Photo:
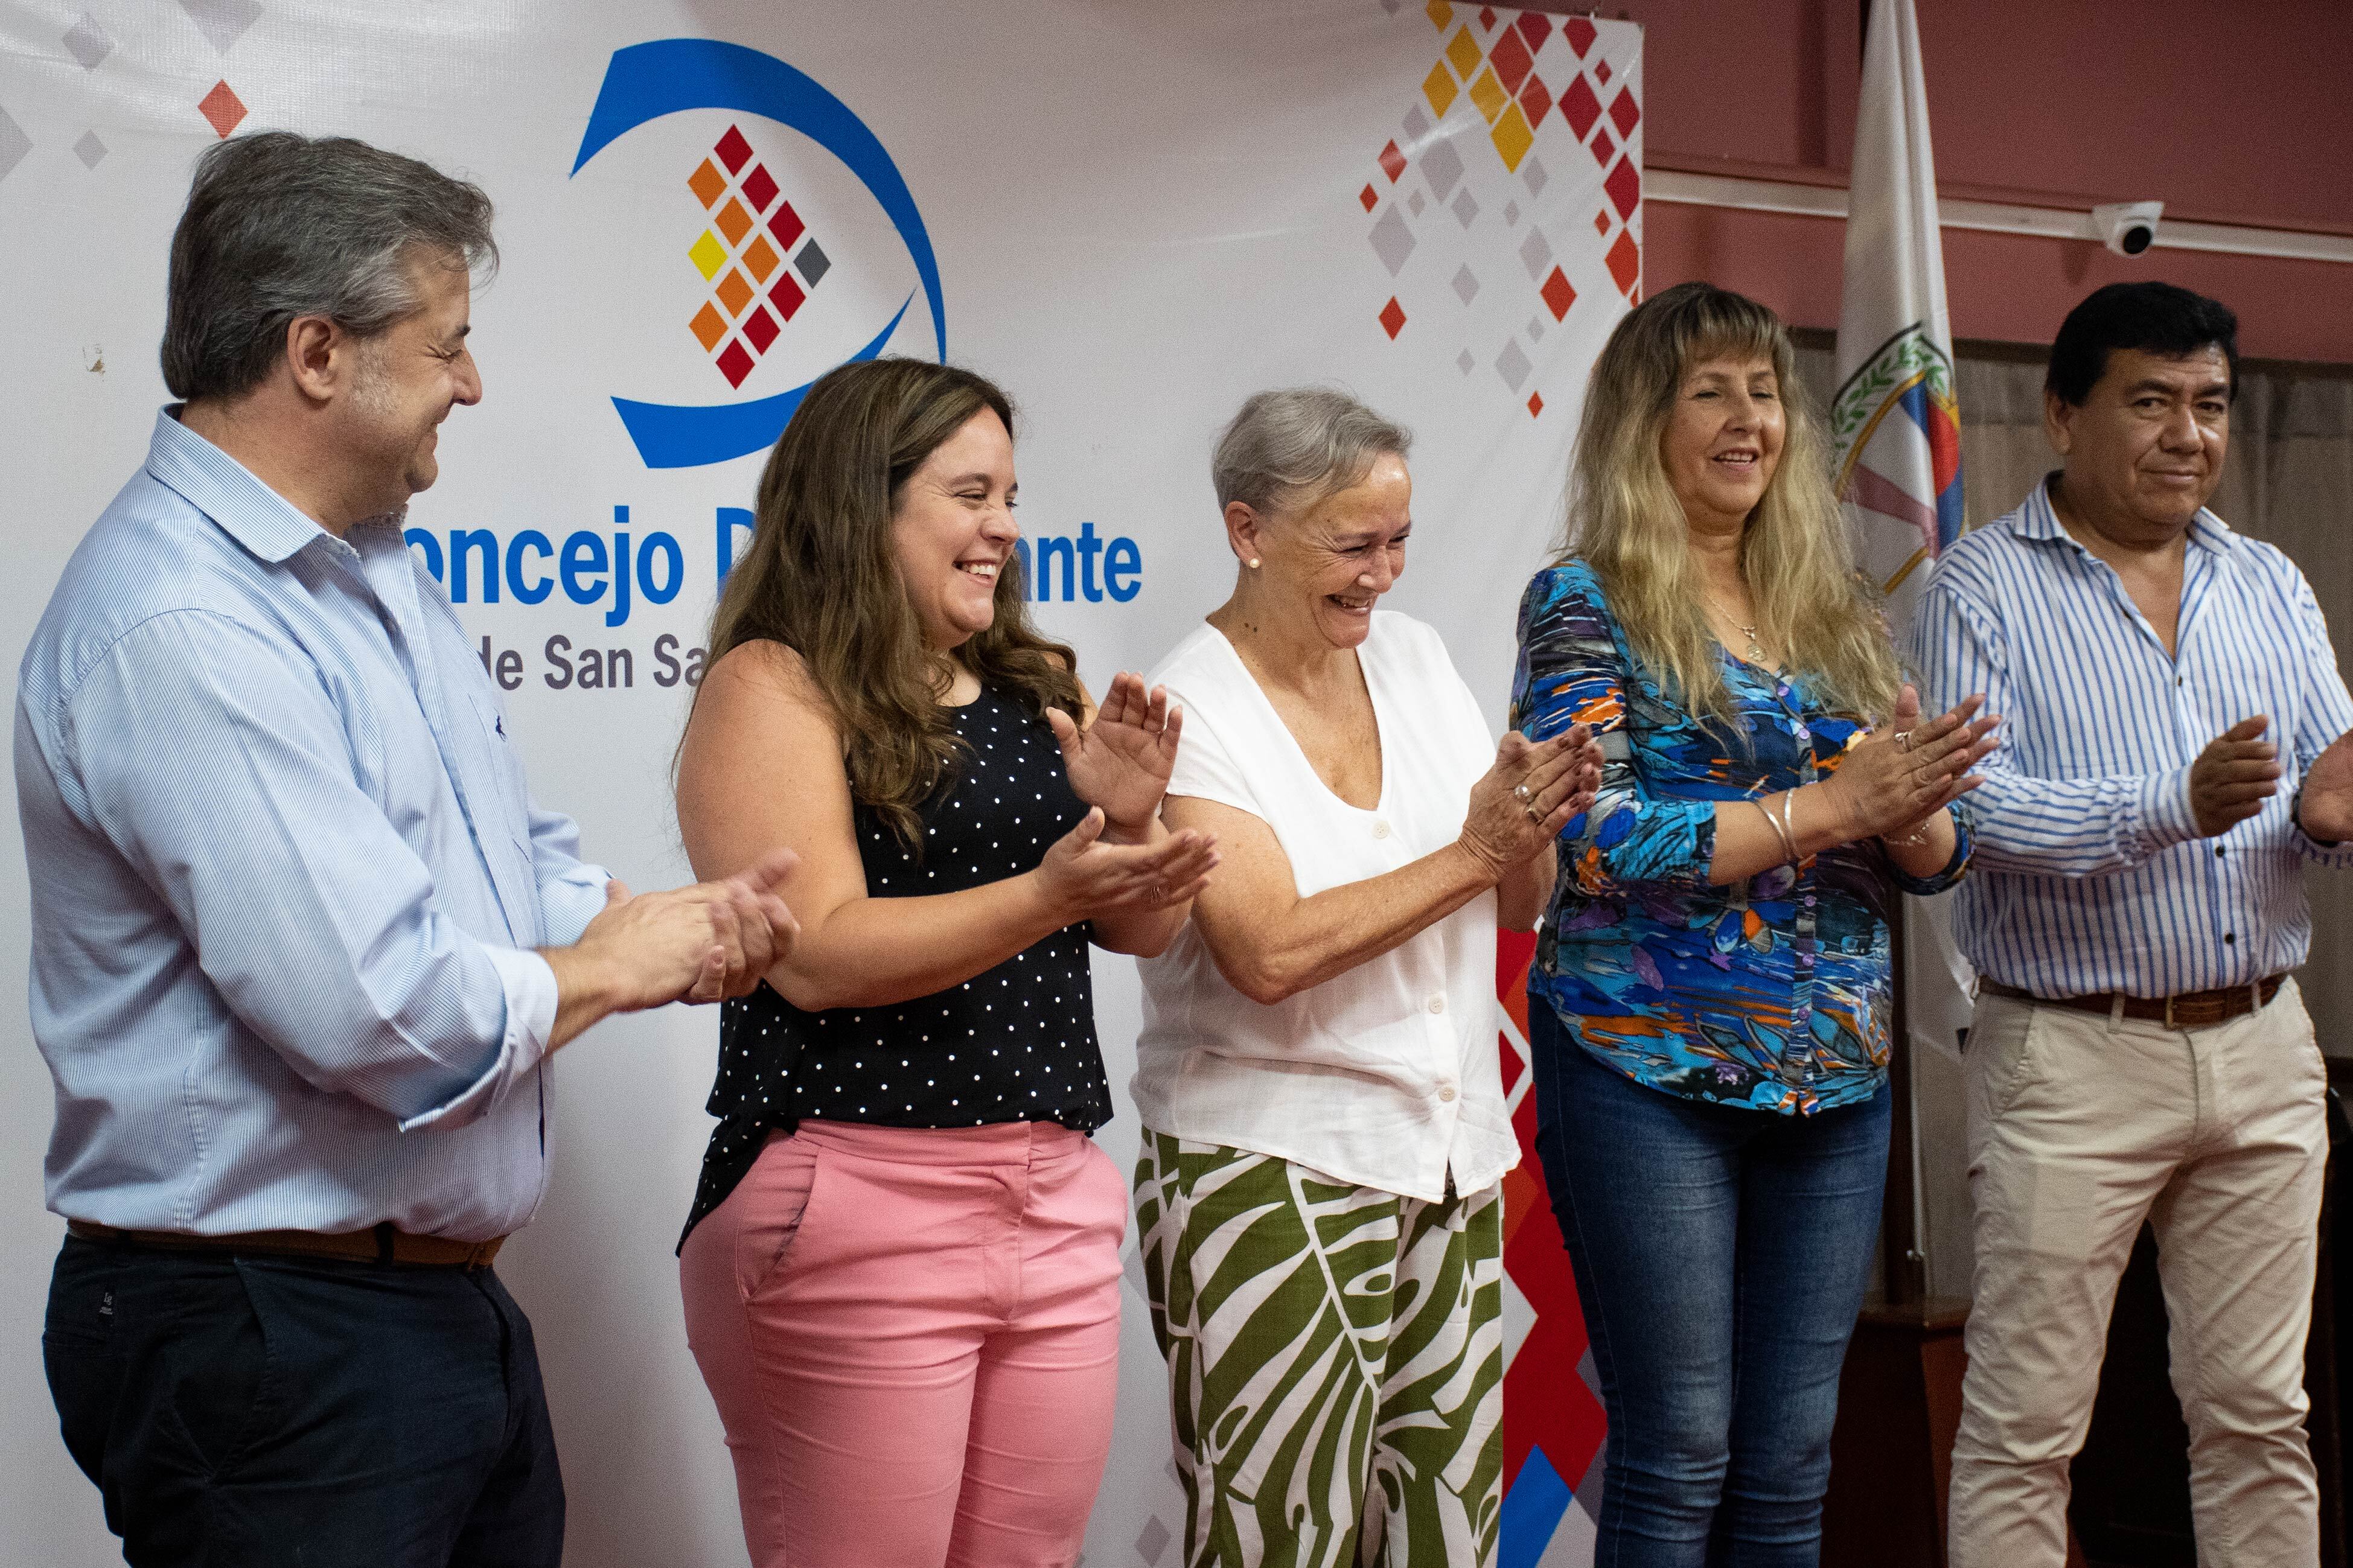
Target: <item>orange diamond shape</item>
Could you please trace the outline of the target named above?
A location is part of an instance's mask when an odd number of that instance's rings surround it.
[[[707,352],[715,351],[720,340],[727,331],[726,321],[709,301],[705,301],[690,323],[691,329]]]
[[[742,263],[750,271],[755,282],[764,283],[781,259],[770,244],[766,236],[763,234],[755,237],[741,258]]]
[[[1392,341],[1397,337],[1407,319],[1397,299],[1393,296],[1379,314],[1378,320]]]
[[[1556,265],[1541,286],[1540,293],[1546,304],[1555,316],[1556,321],[1563,319],[1577,296],[1560,268]]]
[[[688,181],[690,188],[707,210],[726,189],[726,178],[707,157],[702,162]]]
[[[199,110],[222,139],[226,139],[247,115],[247,108],[222,79],[197,104]]]
[[[1639,247],[1629,233],[1621,231],[1604,259],[1615,281],[1630,300],[1637,297],[1641,276],[1641,254]]]
[[[714,219],[714,226],[725,236],[731,246],[740,244],[744,235],[753,226],[754,220],[738,201],[731,199]]]
[[[730,316],[739,314],[754,294],[754,290],[739,271],[732,269],[716,289],[716,296]]]

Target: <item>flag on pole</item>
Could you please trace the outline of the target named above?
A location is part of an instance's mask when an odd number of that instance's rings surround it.
[[[1837,486],[1857,530],[1862,565],[1887,595],[1899,633],[1933,558],[1959,534],[1962,517],[1958,419],[1925,82],[1913,0],[1873,0],[1866,34],[1845,237],[1842,304],[1837,341],[1838,391],[1830,412]]]

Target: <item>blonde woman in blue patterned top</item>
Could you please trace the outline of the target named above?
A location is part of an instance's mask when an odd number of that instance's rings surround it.
[[[1567,552],[1531,582],[1522,604],[1514,721],[1536,740],[1584,722],[1601,739],[1606,762],[1598,801],[1561,834],[1558,873],[1529,984],[1540,1157],[1573,1264],[1609,1421],[1598,1559],[1619,1568],[1815,1563],[1840,1365],[1861,1300],[1880,1207],[1889,1132],[1890,904],[1894,891],[1936,892],[1960,878],[1970,845],[1957,801],[1991,742],[1974,700],[1928,720],[1902,678],[1879,607],[1853,571],[1817,426],[1797,395],[1787,331],[1765,307],[1701,283],[1651,298],[1621,322],[1598,361],[1577,452]]]

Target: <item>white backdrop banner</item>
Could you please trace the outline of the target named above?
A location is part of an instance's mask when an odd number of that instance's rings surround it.
[[[1588,365],[1641,285],[1641,31],[1630,25],[1410,0],[996,0],[992,2],[533,0],[390,6],[343,0],[0,0],[0,427],[12,458],[0,503],[0,616],[10,668],[75,541],[141,461],[155,407],[167,242],[201,146],[259,127],[356,135],[479,181],[497,202],[503,268],[473,310],[485,398],[442,427],[442,480],[411,508],[411,547],[444,584],[502,688],[537,798],[580,818],[588,853],[640,888],[684,879],[667,781],[717,584],[747,535],[759,461],[810,380],[844,359],[890,353],[953,358],[1002,381],[1018,402],[1027,553],[1042,626],[1077,647],[1091,685],[1150,664],[1228,593],[1233,570],[1207,476],[1210,438],[1250,391],[1334,382],[1415,429],[1416,542],[1392,605],[1436,625],[1501,728],[1517,592],[1550,539]],[[734,1564],[745,1560],[717,1419],[685,1347],[671,1254],[707,1132],[716,1016],[679,1009],[607,1023],[556,1066],[550,1196],[501,1265],[536,1322],[568,1479],[575,1564]],[[10,1560],[68,1568],[118,1560],[98,1503],[58,1441],[36,1343],[58,1222],[39,1203],[49,1085],[25,1027],[23,865],[0,858],[0,966],[13,1039],[0,1064],[0,1506]],[[1600,1433],[1566,1262],[1532,1171],[1512,1188],[1506,1564],[1585,1563]],[[1138,1294],[1129,1301],[1118,1440],[1087,1543],[1090,1564],[1171,1564],[1181,1521],[1159,1365]],[[1102,1033],[1114,1086],[1130,1074],[1139,1005],[1130,963],[1097,963]],[[1136,1134],[1124,1101],[1102,1141],[1124,1165]],[[1518,1021],[1505,1024],[1506,1079],[1525,1097]]]

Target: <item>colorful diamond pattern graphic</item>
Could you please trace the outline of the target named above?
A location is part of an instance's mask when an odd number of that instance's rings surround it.
[[[832,264],[790,202],[780,200],[781,188],[737,126],[731,124],[685,181],[697,201],[712,216],[686,253],[703,279],[716,282],[688,323],[688,329],[731,385],[739,388],[776,342]],[[790,269],[784,258],[798,246]]]

